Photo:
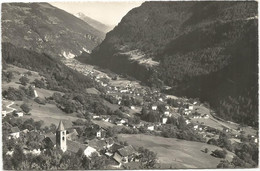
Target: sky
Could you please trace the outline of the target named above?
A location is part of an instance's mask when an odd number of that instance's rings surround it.
[[[75,13],[81,12],[87,16],[100,22],[107,25],[113,26],[118,24],[124,16],[125,15],[132,9],[139,6],[144,2],[142,1],[120,1],[122,2],[116,1],[112,2],[102,1],[88,1],[82,2],[83,1],[79,2],[50,2],[50,4],[54,6],[64,10],[72,14],[77,14]]]

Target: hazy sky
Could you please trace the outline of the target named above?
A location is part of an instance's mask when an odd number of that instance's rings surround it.
[[[50,2],[50,4],[66,11],[73,14],[80,12],[84,13],[87,16],[108,25],[117,25],[121,20],[123,16],[133,8],[137,7],[141,5],[143,1],[124,1],[118,2],[114,1],[110,2],[102,1],[90,1],[88,2],[84,1],[86,2]]]

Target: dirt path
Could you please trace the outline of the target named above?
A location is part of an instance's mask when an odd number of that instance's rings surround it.
[[[6,111],[7,114],[12,112],[17,109],[10,107],[11,106],[15,103],[13,102],[10,103],[10,104],[5,107],[12,110],[8,111]]]

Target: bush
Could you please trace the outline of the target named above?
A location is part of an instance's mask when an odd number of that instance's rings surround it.
[[[29,79],[27,77],[23,76],[18,80],[22,83],[21,84],[25,86],[29,81]]]
[[[44,105],[46,104],[46,100],[45,100],[41,98],[38,97],[34,99],[35,102],[39,104]]]
[[[24,74],[27,74],[28,76],[32,76],[32,75],[31,71],[29,71]]]
[[[221,158],[225,158],[227,153],[225,150],[218,150],[218,149],[214,151],[213,150],[212,154],[214,157]]]
[[[33,83],[34,83],[35,87],[40,88],[45,88],[45,85],[43,81],[41,80],[35,79]]]
[[[24,103],[25,104],[23,104],[19,107],[26,113],[30,113],[28,112],[32,109],[31,108],[30,109],[28,105]]]

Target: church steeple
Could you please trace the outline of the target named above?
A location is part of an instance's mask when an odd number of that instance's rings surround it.
[[[64,131],[65,129],[62,121],[60,120],[57,130],[58,131]]]
[[[57,145],[55,146],[59,147],[64,153],[67,149],[66,138],[66,131],[64,126],[61,120],[56,131],[56,141]]]

